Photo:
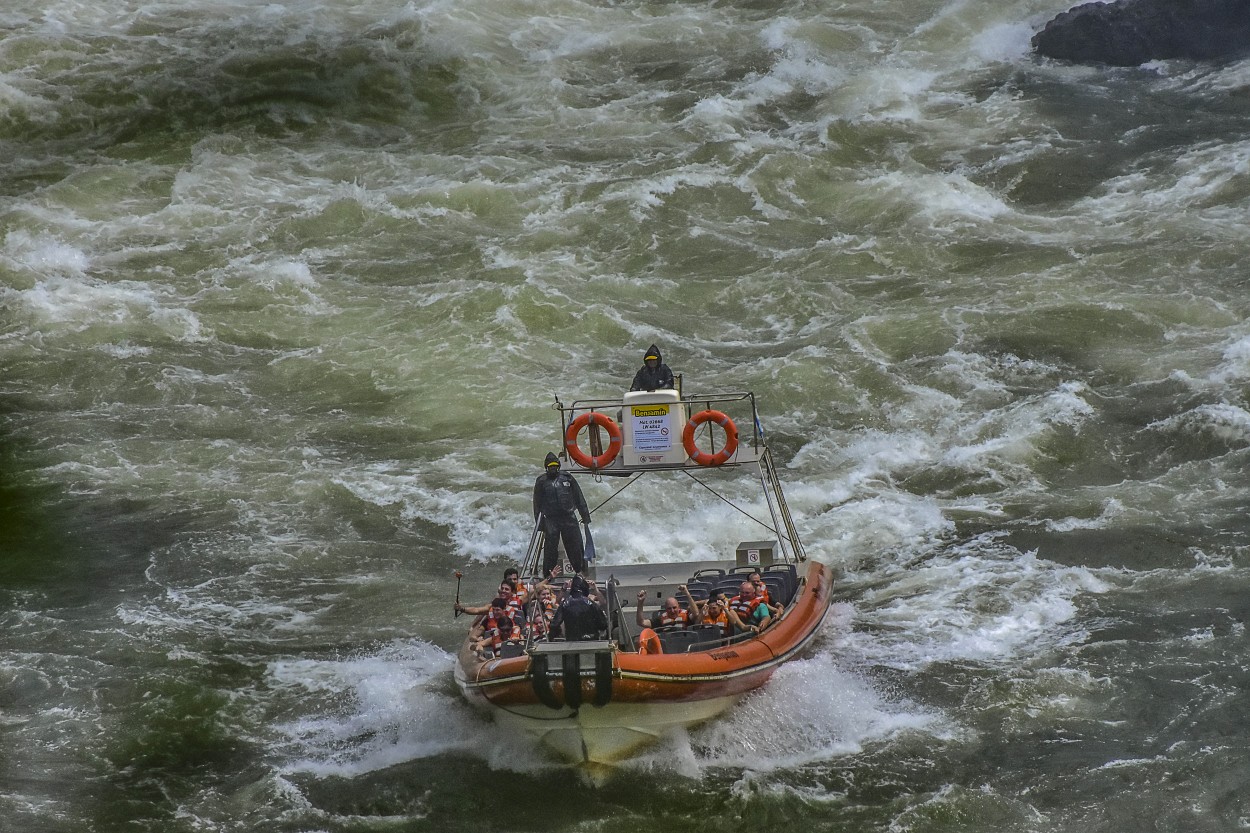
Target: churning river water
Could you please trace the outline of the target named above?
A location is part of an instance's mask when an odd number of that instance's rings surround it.
[[[594,0],[9,0],[0,11],[0,824],[3,833],[766,830],[999,833],[1224,832],[1250,828],[1250,734],[1246,621],[1250,614],[1250,62],[1085,69],[1034,60],[1028,39],[1066,0]],[[808,553],[841,571],[834,608],[814,647],[722,719],[660,744],[599,786],[585,783],[462,703],[450,674],[465,622],[450,615],[459,569],[466,600],[481,601],[528,541],[530,487],[558,436],[552,399],[617,395],[655,341],[689,388],[754,390]],[[635,487],[595,516],[596,545],[605,563],[705,555],[760,534],[711,494],[672,504]],[[613,487],[582,478],[592,506]]]

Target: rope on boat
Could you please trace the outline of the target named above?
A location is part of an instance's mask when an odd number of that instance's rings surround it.
[[[618,489],[611,494],[595,507],[589,511],[592,515],[635,482],[642,478],[635,475],[628,480]]]
[[[734,509],[775,535],[781,535],[774,527],[750,514],[715,490],[705,482],[697,478],[687,470],[683,469],[684,474],[709,491],[718,498]]]

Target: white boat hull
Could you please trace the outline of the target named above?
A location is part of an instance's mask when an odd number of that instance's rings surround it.
[[[672,730],[694,726],[716,717],[736,703],[740,694],[684,703],[667,703],[660,705],[629,703],[613,703],[601,708],[585,705],[575,712],[566,708],[557,713],[542,705],[513,706],[494,711],[496,722],[514,731],[533,737],[558,756],[571,763],[599,765],[611,765],[627,758]]]

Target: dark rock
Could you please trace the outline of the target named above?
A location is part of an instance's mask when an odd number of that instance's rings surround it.
[[[1053,18],[1032,40],[1033,49],[1042,56],[1079,63],[1098,63],[1119,66],[1137,66],[1149,61],[1179,58],[1205,60],[1236,58],[1250,53],[1250,0],[1117,0],[1110,3],[1095,2],[1075,7]]]

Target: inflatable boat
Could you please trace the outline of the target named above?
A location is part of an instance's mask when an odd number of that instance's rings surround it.
[[[467,638],[455,665],[455,681],[470,702],[492,712],[497,722],[530,735],[563,759],[580,764],[611,766],[676,728],[693,726],[718,716],[745,694],[762,686],[781,664],[799,655],[815,635],[829,608],[833,583],[830,567],[806,558],[762,431],[753,393],[739,392],[683,396],[676,389],[626,393],[619,399],[556,402],[566,470],[620,484],[614,495],[640,478],[675,478],[679,487],[717,492],[717,479],[747,475],[760,491],[747,510],[739,506],[743,531],[718,528],[710,540],[739,540],[732,550],[710,559],[652,561],[641,555],[612,552],[611,542],[598,542],[613,555],[587,564],[583,572],[596,586],[595,600],[606,613],[606,626],[594,639],[556,640],[540,626],[527,629],[524,636],[483,649],[481,640]],[[664,600],[677,597],[691,615],[711,598],[728,601],[750,575],[767,592],[772,614],[764,627],[741,629],[714,624],[661,627]],[[520,571],[530,576],[529,621],[542,617],[532,588],[541,569],[544,534],[537,524]],[[688,534],[687,519],[676,516],[673,524]],[[607,512],[611,496],[594,510]]]

